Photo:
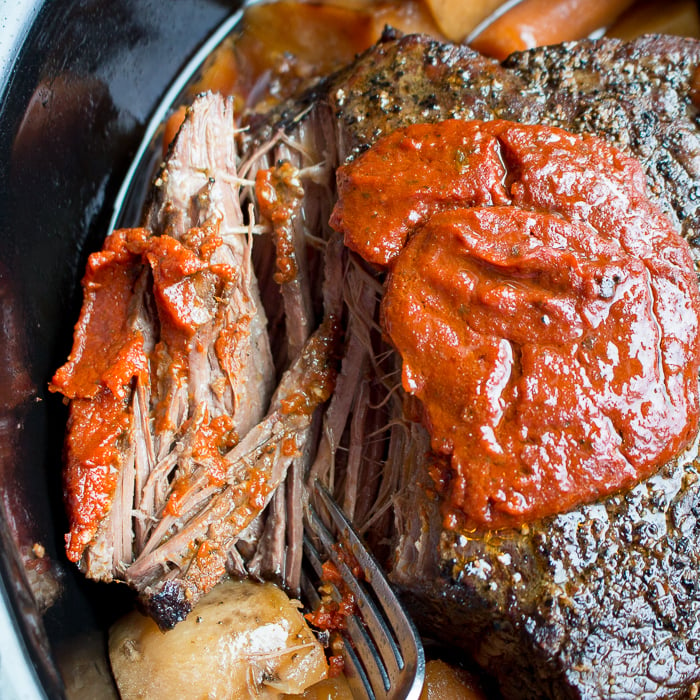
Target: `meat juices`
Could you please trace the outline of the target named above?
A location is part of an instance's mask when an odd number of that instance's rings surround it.
[[[568,510],[624,488],[649,475],[688,445],[698,429],[698,371],[700,367],[700,298],[689,247],[647,196],[641,166],[598,138],[573,136],[559,129],[497,121],[488,122],[449,120],[433,125],[415,125],[394,132],[338,171],[339,197],[332,220],[350,248],[390,271],[382,306],[383,328],[402,357],[403,388],[420,399],[434,451],[452,462],[440,478],[447,502],[446,516],[456,529],[511,527]]]

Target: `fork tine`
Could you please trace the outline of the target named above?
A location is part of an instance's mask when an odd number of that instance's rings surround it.
[[[395,667],[398,671],[403,668],[403,659],[392,635],[375,604],[362,588],[346,564],[332,546],[336,541],[314,512],[312,516],[315,533],[321,541],[324,550],[336,566],[343,579],[350,589],[357,605],[370,632],[371,638],[360,624],[356,629],[349,629],[353,622],[352,617],[348,619],[349,632],[359,656],[364,662],[373,688],[382,689],[386,692],[390,691],[392,671]]]
[[[348,619],[348,633],[368,675],[372,687],[379,697],[394,698],[418,698],[422,687],[424,674],[424,655],[416,631],[382,573],[376,561],[364,546],[360,538],[330,495],[320,483],[316,482],[313,489],[319,496],[339,534],[339,538],[353,555],[365,574],[364,584],[358,581],[333,546],[336,541],[310,505],[307,514],[307,522],[311,530],[318,539],[326,556],[332,560],[355,597],[363,624],[352,618]],[[321,559],[310,541],[309,545],[314,550],[309,557],[320,576]]]
[[[349,636],[352,641],[357,657],[361,661],[374,693],[378,697],[393,697],[392,692],[396,685],[395,680],[392,686],[392,677],[396,678],[396,673],[391,673],[382,662],[382,658],[366,629],[357,616],[353,616],[348,619],[347,623]]]
[[[374,573],[381,571],[379,565],[367,549],[342,511],[324,487],[318,482],[317,489],[340,535],[350,546],[352,553],[366,575],[366,581],[374,590],[376,596],[383,605],[385,613],[394,629],[398,630],[408,626],[410,632],[415,633],[411,623],[404,612],[402,607],[383,575],[378,576]],[[401,655],[386,625],[371,600],[364,598],[360,599],[368,604],[370,614],[375,618],[382,629],[382,639],[394,655],[398,664],[402,664]]]
[[[375,690],[382,693],[380,697],[384,697],[391,687],[390,677],[374,644],[366,629],[353,615],[347,618],[347,632],[354,645],[345,644],[345,649],[352,657],[353,675],[357,675],[365,690],[370,698],[375,698]],[[320,579],[322,568],[322,558],[307,536],[304,543],[305,552]],[[327,541],[333,542],[331,536],[320,521],[313,521],[316,534],[322,538],[325,550],[329,551],[326,546]],[[349,586],[353,592],[356,602],[365,597],[350,580]],[[334,551],[328,556],[340,570],[344,564]],[[340,599],[342,594],[334,587]],[[312,518],[318,518],[315,513]]]
[[[372,700],[376,698],[372,685],[366,673],[363,665],[358,658],[351,644],[348,644],[341,636],[342,654],[344,661],[346,678],[350,687],[353,697],[358,698],[366,697]],[[307,601],[314,608],[319,606],[321,600],[316,590],[303,569],[302,570],[302,589]],[[315,572],[320,577],[322,563],[317,551],[307,536],[304,536],[304,543],[305,553]],[[339,598],[340,593],[333,586]]]

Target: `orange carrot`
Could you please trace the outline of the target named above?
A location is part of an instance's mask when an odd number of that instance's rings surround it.
[[[163,135],[163,145],[162,143],[163,154],[167,153],[168,147],[176,135],[185,118],[187,109],[186,106],[182,105],[168,118],[165,124]]]
[[[195,85],[191,91],[195,94],[208,91],[219,92],[225,95],[232,95],[235,91],[239,77],[239,68],[233,43],[229,41],[222,44],[205,63],[200,80]]]
[[[700,8],[695,0],[665,0],[662,4],[655,0],[637,0],[632,8],[621,16],[607,31],[606,35],[619,38],[628,41],[644,34],[653,33],[661,33],[700,38]]]
[[[472,48],[485,54],[503,60],[512,52],[586,37],[595,30],[609,26],[634,0],[523,0],[486,27],[471,43]]]

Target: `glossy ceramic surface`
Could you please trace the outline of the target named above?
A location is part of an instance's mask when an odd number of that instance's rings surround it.
[[[64,558],[62,540],[65,524],[60,495],[61,444],[66,415],[61,400],[47,391],[48,381],[69,350],[80,303],[79,281],[88,253],[98,247],[107,230],[115,198],[150,117],[174,77],[216,27],[237,8],[237,4],[203,0],[109,0],[58,0],[51,2],[0,3],[0,315],[0,557],[0,685],[2,698],[63,697],[62,683],[54,665],[54,652],[64,641],[86,631],[105,628],[120,608],[119,594],[104,598],[104,587],[88,584]],[[56,603],[41,616],[28,579],[61,591]]]

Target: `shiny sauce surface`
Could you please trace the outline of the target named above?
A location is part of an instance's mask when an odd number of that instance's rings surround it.
[[[124,461],[133,453],[135,415],[132,394],[136,382],[140,383],[147,397],[151,382],[164,381],[169,388],[161,402],[153,408],[159,430],[171,430],[168,408],[186,376],[189,352],[199,327],[207,323],[216,311],[210,301],[237,273],[226,265],[212,263],[211,256],[221,242],[216,227],[191,228],[182,242],[166,235],[154,237],[144,228],[117,230],[106,239],[103,249],[90,255],[83,283],[84,303],[75,330],[73,348],[66,364],[56,371],[49,388],[71,400],[69,422],[65,447],[64,492],[71,529],[65,540],[68,559],[78,562],[85,547],[93,540],[99,524],[110,511]],[[225,466],[222,455],[236,439],[229,418],[205,416],[193,439],[193,454],[210,465],[209,480],[216,485],[222,481]],[[140,330],[139,313],[157,313],[159,337],[146,340]],[[149,285],[154,309],[138,309],[145,283]],[[167,512],[177,513],[178,495],[186,484],[176,484]]]
[[[699,310],[700,294],[687,244],[647,196],[641,165],[598,138],[573,135],[556,128],[509,123],[449,121],[431,125],[415,125],[392,133],[338,172],[339,200],[331,220],[352,250],[389,273],[381,309],[383,329],[401,356],[403,389],[420,399],[423,422],[430,433],[432,449],[450,465],[442,482],[447,521],[452,527],[507,528],[567,510],[629,486],[652,473],[690,444],[698,429]]]

